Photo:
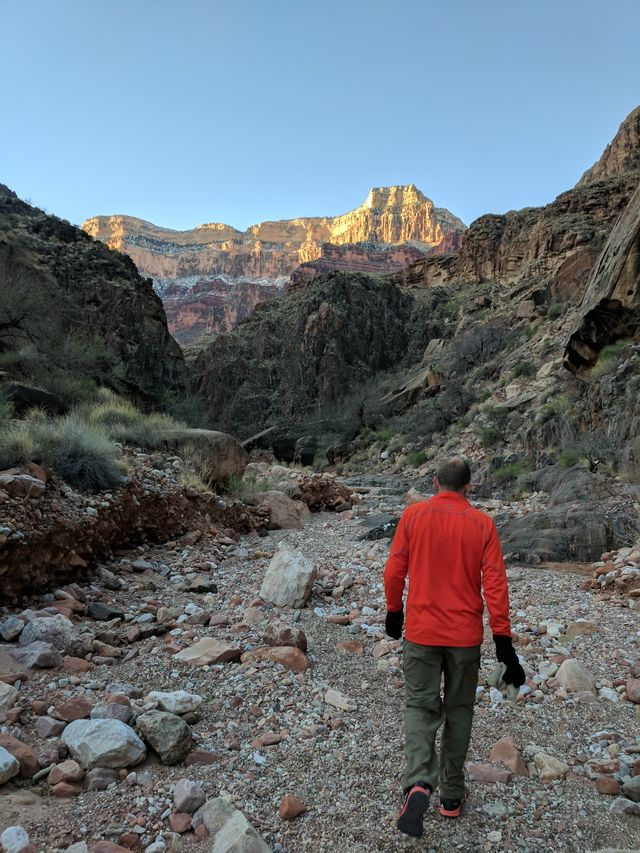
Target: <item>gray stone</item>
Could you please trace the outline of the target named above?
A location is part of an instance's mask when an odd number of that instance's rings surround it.
[[[124,613],[111,606],[101,602],[91,602],[88,607],[87,614],[89,617],[98,621],[109,621],[115,619],[124,619]]]
[[[109,768],[101,767],[97,767],[87,772],[85,779],[88,791],[97,790],[105,790],[110,784],[118,782],[118,774],[116,770]]]
[[[42,641],[36,641],[20,648],[10,649],[10,653],[14,659],[26,667],[35,669],[58,668],[62,666],[62,655],[56,648],[49,643]]]
[[[626,797],[636,802],[640,802],[640,775],[636,775],[622,785],[622,791]]]
[[[118,703],[109,703],[106,705],[96,706],[91,710],[90,719],[112,719],[119,720],[125,724],[129,723],[133,715],[132,709],[128,706]]]
[[[0,621],[0,635],[4,640],[8,642],[13,640],[20,635],[25,626],[25,621],[13,615],[11,615]]]
[[[184,779],[180,779],[175,785],[173,793],[174,803],[178,812],[182,812],[192,814],[204,804],[206,799],[206,795],[202,787],[192,780]]]
[[[30,839],[26,831],[20,826],[9,826],[4,830],[0,836],[0,845],[5,853],[19,853],[30,845]]]
[[[121,768],[139,764],[146,756],[146,749],[143,742],[130,727],[118,720],[103,719],[93,720],[77,720],[68,725],[62,735],[62,741],[67,745],[72,756],[87,770],[96,767]]]
[[[242,813],[222,797],[207,801],[194,815],[192,825],[194,829],[203,824],[208,831],[211,839],[210,853],[272,853],[271,849],[264,841]]]
[[[18,695],[18,690],[14,687],[1,681],[0,682],[0,722],[3,722],[6,718],[6,712],[14,705]]]
[[[315,567],[313,562],[286,542],[282,542],[279,546],[270,563],[260,590],[260,597],[277,605],[294,607],[298,608],[304,606],[310,595],[315,575]]]
[[[624,797],[618,797],[612,801],[609,808],[609,812],[617,815],[640,816],[640,804]]]
[[[61,720],[57,720],[47,716],[43,716],[37,718],[35,725],[35,730],[37,735],[42,738],[56,737],[60,736],[66,727],[67,723]]]
[[[48,643],[56,649],[66,652],[72,652],[74,647],[77,643],[78,637],[72,622],[65,616],[58,614],[53,616],[35,618],[27,624],[20,635],[19,644],[24,647],[34,642],[43,642]]]
[[[192,743],[191,728],[181,717],[163,711],[150,711],[138,717],[136,723],[138,729],[147,741],[158,754],[164,764],[174,764],[182,761],[191,749]]]
[[[20,771],[20,763],[8,750],[0,746],[0,784],[3,784],[17,775]]]
[[[146,700],[157,703],[160,709],[170,713],[180,715],[197,709],[203,701],[202,697],[196,694],[189,693],[183,690],[168,692],[152,691],[147,695]]]

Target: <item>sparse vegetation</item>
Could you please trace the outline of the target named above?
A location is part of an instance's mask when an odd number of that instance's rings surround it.
[[[598,356],[598,359],[591,371],[591,377],[598,378],[611,372],[615,367],[622,353],[628,345],[628,341],[621,339],[614,343],[603,347]]]
[[[496,427],[490,426],[478,426],[475,430],[481,445],[484,448],[488,448],[493,446],[501,440],[502,436],[500,432]]]
[[[566,449],[560,453],[559,460],[558,460],[561,467],[567,469],[572,467],[580,462],[582,455],[577,449]]]
[[[564,309],[563,303],[557,302],[549,305],[547,312],[547,319],[552,320],[557,319],[562,313]]]
[[[533,364],[529,361],[524,361],[524,360],[517,363],[513,369],[512,374],[512,378],[527,377],[532,375],[535,371]]]
[[[515,462],[506,464],[494,470],[493,477],[496,483],[503,484],[517,480],[526,470],[526,464],[522,461]]]
[[[418,468],[428,460],[429,456],[428,452],[424,449],[422,449],[409,455],[408,460],[410,466],[414,468]]]

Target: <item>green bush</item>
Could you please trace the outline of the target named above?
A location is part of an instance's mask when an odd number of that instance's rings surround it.
[[[529,361],[520,361],[514,366],[512,373],[513,378],[532,376],[535,371],[533,364]]]
[[[571,407],[571,403],[567,397],[561,395],[545,402],[540,408],[535,419],[540,423],[550,419],[555,416],[567,413]]]
[[[614,343],[606,346],[601,349],[598,355],[598,359],[595,365],[591,370],[592,377],[598,378],[611,372],[614,368],[622,353],[628,344],[627,340],[621,339]]]
[[[567,469],[572,467],[582,460],[582,454],[577,449],[566,449],[560,454],[559,463],[562,467]]]
[[[87,407],[81,410],[84,418],[88,423],[104,430],[113,440],[150,449],[156,448],[164,431],[185,428],[185,424],[178,422],[168,415],[160,413],[145,414],[141,412],[128,400],[112,395],[106,397],[103,401]]]
[[[414,468],[418,468],[428,460],[429,456],[428,452],[423,449],[409,455],[408,460],[410,466]]]
[[[501,484],[515,480],[525,472],[526,468],[525,463],[522,461],[515,462],[506,464],[496,469],[493,473],[493,478],[497,484]]]
[[[552,303],[549,307],[547,313],[547,319],[552,320],[556,319],[562,314],[564,305],[561,303]]]
[[[90,491],[98,491],[114,488],[125,480],[120,454],[106,431],[98,426],[87,423],[72,414],[67,416],[42,423],[31,423],[30,430],[34,445],[34,459],[57,472],[65,481],[77,488]]]
[[[483,448],[487,448],[491,447],[501,440],[502,437],[500,431],[496,428],[492,426],[478,426],[475,431]]]
[[[12,424],[0,425],[0,470],[21,465],[34,459],[34,446],[31,436],[24,423],[17,423]]]

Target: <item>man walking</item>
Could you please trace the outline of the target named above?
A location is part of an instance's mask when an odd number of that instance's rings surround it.
[[[387,606],[386,634],[400,640],[404,620],[403,599],[405,580],[409,575],[405,640],[403,650],[405,682],[405,745],[406,767],[403,785],[406,797],[397,825],[401,832],[413,837],[422,836],[424,815],[433,789],[440,784],[440,814],[451,819],[459,816],[465,795],[464,764],[469,746],[483,635],[483,593],[499,661],[505,664],[504,681],[517,687],[524,683],[525,675],[512,644],[509,614],[509,598],[504,562],[495,524],[489,516],[471,506],[467,499],[471,480],[469,465],[458,457],[441,464],[435,476],[436,496],[408,507],[400,519],[383,576]],[[444,722],[439,761],[435,749],[436,732]],[[440,692],[442,675],[444,679],[443,699]]]

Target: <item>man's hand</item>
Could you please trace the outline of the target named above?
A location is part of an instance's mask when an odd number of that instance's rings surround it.
[[[526,675],[524,670],[513,647],[512,640],[510,637],[502,635],[493,635],[496,648],[496,656],[498,661],[505,664],[506,668],[503,679],[508,684],[519,687],[525,683]]]
[[[386,615],[385,624],[385,628],[386,634],[394,639],[398,640],[401,638],[404,619],[403,609],[398,611],[388,611]]]

